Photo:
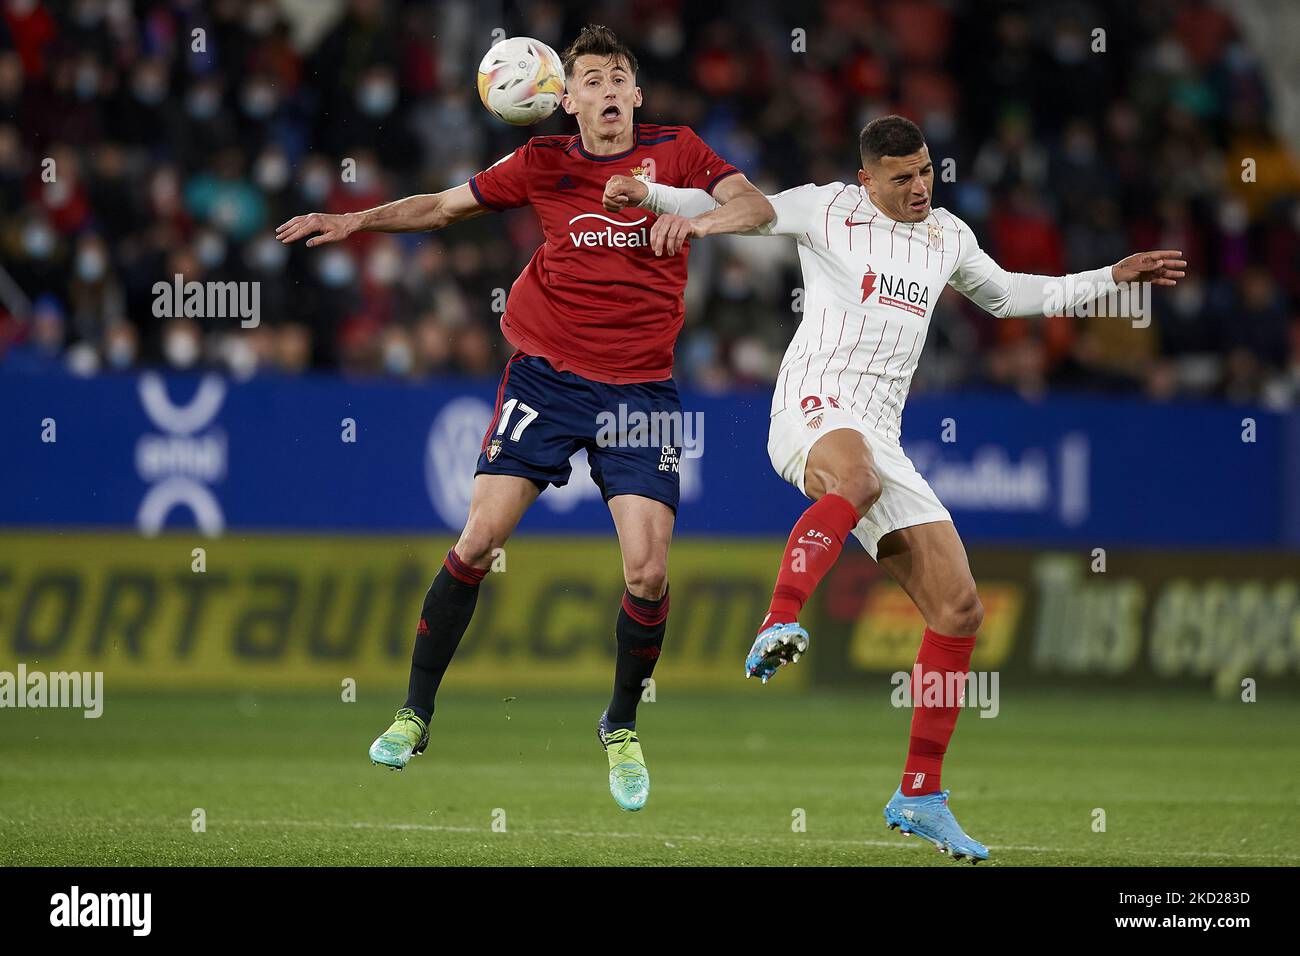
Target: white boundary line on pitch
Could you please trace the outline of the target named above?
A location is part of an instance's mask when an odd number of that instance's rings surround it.
[[[527,828],[513,831],[518,834],[537,836],[561,836],[583,838],[645,839],[664,842],[789,844],[793,842],[856,847],[864,846],[900,849],[931,845],[923,837],[911,842],[900,836],[899,840],[852,840],[806,837],[744,837],[654,834],[612,831],[590,831]],[[479,833],[490,836],[493,831],[484,827],[466,827],[412,823],[388,823],[297,820],[224,820],[227,826],[308,827],[454,833]],[[1290,856],[1281,854],[1241,853],[1218,851],[1161,850],[1162,855],[1194,858],[1257,859],[1289,860]],[[1085,851],[1050,847],[1019,845],[989,845],[990,850],[1067,854]],[[1142,855],[1149,852],[1125,848],[1113,848],[1112,852],[1121,852],[1130,855]]]

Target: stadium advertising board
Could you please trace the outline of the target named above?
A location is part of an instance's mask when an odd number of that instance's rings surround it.
[[[418,534],[458,531],[468,508],[473,472],[493,410],[495,383],[469,380],[427,384],[351,383],[325,378],[233,380],[148,374],[93,378],[0,374],[0,445],[12,457],[0,471],[0,526],[133,529],[144,535],[191,529],[213,538],[234,532],[271,531]],[[910,398],[903,446],[952,513],[965,540],[974,544],[1300,548],[1300,415],[1212,405],[1158,405],[1109,399],[1055,398],[1034,404],[1012,397],[961,394]],[[786,535],[804,499],[775,475],[766,455],[769,394],[757,390],[741,395],[682,394],[699,445],[678,456],[682,486],[678,534]],[[608,532],[612,523],[579,450],[568,485],[547,490],[521,525],[522,532]]]
[[[2,534],[0,538],[0,670],[14,671],[19,663],[52,671],[104,671],[107,687],[304,687],[334,693],[346,677],[363,689],[404,683],[414,634],[412,616],[451,538],[240,535],[213,541],[171,534],[149,539],[130,534]],[[1191,682],[1233,693],[1243,680],[1300,680],[1300,558],[1282,555],[1111,551],[1100,573],[1091,554],[975,548],[971,556],[986,614],[971,667],[1045,681],[1096,680],[1149,684]],[[615,611],[623,587],[617,546],[607,537],[535,536],[518,538],[499,554],[480,597],[478,614],[451,670],[458,685],[499,689],[541,687],[602,688],[608,683]],[[668,643],[654,677],[666,688],[742,688],[741,663],[767,605],[780,539],[693,538],[675,542],[671,559],[671,610]],[[805,666],[793,668],[766,689],[867,681],[912,667],[923,622],[902,591],[860,550],[847,552],[803,617],[815,640]]]
[[[977,670],[1002,670],[1038,679],[1103,679],[1142,683],[1196,681],[1227,695],[1240,692],[1242,680],[1300,681],[1300,557],[1286,554],[1161,552],[1112,550],[1107,553],[976,549],[970,557],[986,613],[971,666]],[[903,592],[862,553],[845,555],[829,579],[821,618],[828,632],[844,645],[849,671],[857,675],[910,669],[923,621]]]
[[[0,533],[0,670],[15,672],[19,663],[49,671],[102,671],[107,689],[145,687],[303,687],[336,694],[344,678],[356,680],[358,689],[405,686],[420,599],[453,539],[352,537],[230,536],[215,542],[176,534],[147,539],[127,534],[36,535]],[[482,591],[472,628],[451,669],[456,685],[498,688],[608,686],[615,645],[614,624],[623,585],[618,547],[610,537],[583,538],[522,537],[500,552]],[[686,540],[673,546],[669,643],[654,676],[661,687],[743,687],[742,662],[767,605],[776,543]],[[792,689],[807,684],[811,669],[795,667],[779,686]]]

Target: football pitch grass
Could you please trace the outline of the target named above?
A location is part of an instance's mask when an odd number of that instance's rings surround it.
[[[776,693],[752,685],[728,694],[664,693],[641,707],[639,727],[653,781],[649,805],[639,814],[619,811],[608,794],[606,761],[593,732],[605,698],[597,693],[527,691],[514,698],[447,687],[441,696],[428,750],[401,773],[371,766],[365,748],[387,725],[401,695],[370,693],[354,704],[287,693],[109,694],[99,720],[66,710],[0,710],[0,865],[782,865],[959,866],[916,838],[885,829],[880,810],[898,784],[910,712],[891,708],[884,695],[846,692]],[[1292,865],[1300,832],[1300,700],[1224,701],[1203,693],[1055,690],[1004,696],[996,719],[963,712],[943,774],[954,811],[966,830],[991,848],[989,866]],[[205,832],[194,832],[195,809],[204,812]],[[1094,831],[1097,810],[1105,813],[1105,832]]]

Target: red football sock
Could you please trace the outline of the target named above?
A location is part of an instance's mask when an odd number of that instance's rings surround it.
[[[846,538],[859,519],[856,509],[846,498],[833,494],[827,494],[811,505],[800,518],[789,537],[769,609],[760,631],[776,623],[796,622],[798,614],[822,578],[838,558]]]
[[[955,687],[957,683],[949,674],[960,674],[963,690],[976,636],[944,636],[926,627],[912,676],[912,699],[913,711],[908,752],[901,788],[904,795],[909,797],[938,792],[941,788],[941,769],[944,756],[962,707],[954,700],[943,699],[946,706],[922,706],[925,674],[936,673],[941,676],[943,688]]]

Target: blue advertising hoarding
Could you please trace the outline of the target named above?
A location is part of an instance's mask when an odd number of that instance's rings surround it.
[[[210,535],[259,530],[414,532],[458,530],[468,505],[474,467],[494,405],[493,380],[442,380],[426,383],[348,382],[332,377],[260,377],[240,382],[216,375],[145,374],[94,377],[0,374],[0,526],[137,529],[144,534],[189,527]],[[1090,397],[1055,397],[1033,404],[1013,396],[958,393],[912,397],[904,414],[903,447],[949,509],[967,542],[1034,545],[1300,547],[1300,414],[1212,404],[1160,404]],[[766,455],[769,396],[761,390],[725,395],[681,393],[700,446],[681,457],[682,500],[677,529],[686,534],[786,534],[804,499],[775,475]],[[520,530],[588,532],[610,530],[612,523],[579,453],[568,486],[546,490]]]

